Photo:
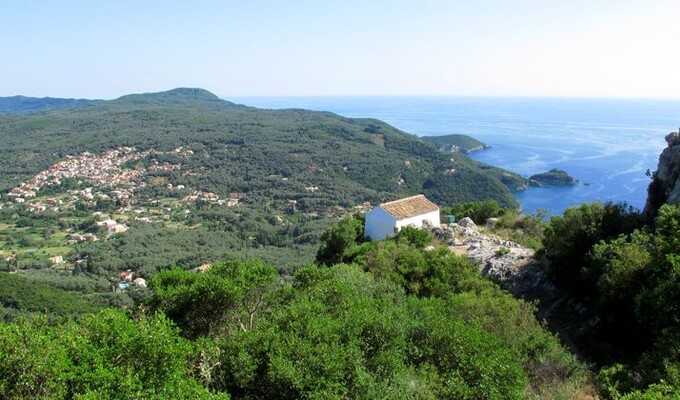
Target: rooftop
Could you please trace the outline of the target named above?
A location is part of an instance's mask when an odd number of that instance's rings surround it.
[[[380,204],[381,209],[382,208],[390,214],[398,219],[404,219],[430,212],[437,211],[439,210],[438,206],[433,203],[422,194],[414,196]]]

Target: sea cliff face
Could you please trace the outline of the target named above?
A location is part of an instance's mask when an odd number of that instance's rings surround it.
[[[648,189],[648,195],[644,211],[644,214],[650,217],[654,217],[657,213],[659,208],[665,203],[676,204],[680,203],[680,131],[670,133],[664,138],[668,144],[667,148],[663,150],[659,158],[658,166],[652,177],[653,179]]]

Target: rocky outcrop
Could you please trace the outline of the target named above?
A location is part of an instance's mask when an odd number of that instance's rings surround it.
[[[648,188],[648,196],[644,211],[644,214],[651,218],[656,216],[659,208],[665,203],[676,204],[680,203],[680,130],[677,132],[672,132],[664,138],[669,146],[661,152],[657,169],[652,176],[652,181]]]
[[[477,227],[473,220],[469,217],[465,217],[465,218],[460,219],[457,224],[453,224],[465,228],[470,228],[474,230],[475,232],[477,231]]]
[[[459,233],[460,242],[467,247],[467,257],[480,265],[480,271],[483,275],[491,277],[512,292],[518,289],[515,282],[523,270],[530,266],[534,255],[534,250],[525,248],[516,243],[501,238],[495,235],[481,235],[474,225],[465,227],[454,224],[452,228]]]
[[[543,270],[533,264],[534,250],[525,248],[518,244],[501,238],[495,235],[482,235],[473,221],[468,218],[464,218],[457,223],[448,225],[435,229],[435,236],[441,240],[446,241],[452,250],[458,254],[464,255],[480,266],[480,274],[490,277],[516,296],[524,297],[529,293],[535,293],[539,291],[552,291],[553,287],[548,281]]]

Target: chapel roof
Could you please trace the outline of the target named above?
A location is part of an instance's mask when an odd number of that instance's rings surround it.
[[[438,206],[427,199],[423,194],[418,195],[393,201],[380,204],[381,209],[382,208],[390,214],[398,219],[403,219],[439,210]]]

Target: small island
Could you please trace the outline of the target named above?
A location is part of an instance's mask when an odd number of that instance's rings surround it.
[[[533,186],[548,186],[571,185],[577,184],[578,180],[568,175],[566,171],[561,170],[557,169],[551,169],[550,171],[543,173],[535,174],[530,176],[529,180]]]
[[[487,149],[488,145],[478,140],[467,135],[459,134],[449,134],[451,135],[433,136],[424,136],[420,139],[435,146],[440,152],[447,153],[462,153],[466,154],[472,152]]]

